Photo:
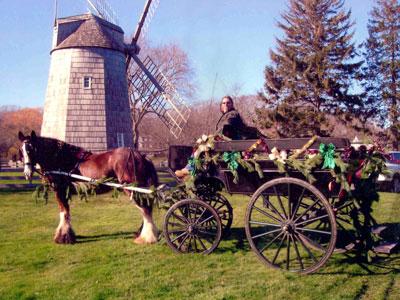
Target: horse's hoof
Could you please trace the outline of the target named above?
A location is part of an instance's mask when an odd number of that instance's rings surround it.
[[[146,242],[142,237],[138,236],[138,237],[134,239],[134,243],[137,244],[146,244]]]
[[[58,244],[74,244],[76,241],[75,233],[71,230],[69,233],[65,234],[56,234],[54,238],[54,242]]]
[[[152,244],[157,243],[158,240],[154,238],[147,239],[140,236],[134,239],[134,241],[135,244]]]
[[[69,237],[59,237],[54,239],[54,242],[58,244],[73,244],[77,241],[76,240]]]

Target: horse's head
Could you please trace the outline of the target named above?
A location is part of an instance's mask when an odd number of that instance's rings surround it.
[[[36,159],[37,155],[37,137],[35,131],[32,131],[30,137],[29,135],[25,136],[22,132],[19,132],[18,136],[20,140],[22,143],[21,150],[23,158],[24,164],[24,173],[26,180],[30,180],[31,182],[35,164],[37,163]]]

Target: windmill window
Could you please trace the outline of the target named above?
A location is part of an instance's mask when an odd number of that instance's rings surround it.
[[[124,144],[124,134],[122,133],[117,133],[117,147],[122,147],[126,146]]]
[[[83,88],[86,89],[91,89],[92,79],[92,77],[88,76],[84,76],[83,81]]]

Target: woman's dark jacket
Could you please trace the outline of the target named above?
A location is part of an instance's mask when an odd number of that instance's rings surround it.
[[[255,128],[246,126],[243,121],[239,113],[235,109],[227,112],[222,115],[217,123],[216,128],[216,134],[222,134],[234,140],[247,139],[251,139],[259,137]]]

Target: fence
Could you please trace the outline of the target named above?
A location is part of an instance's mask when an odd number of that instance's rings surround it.
[[[23,175],[23,168],[11,168],[2,166],[0,173],[0,189],[5,190],[9,189],[26,190],[34,189],[39,184],[40,178],[37,174],[33,176],[33,183],[28,183]],[[171,186],[175,186],[175,181],[171,175],[168,171],[168,169],[164,167],[159,167],[161,168],[157,168],[157,172],[160,182],[161,183],[165,183]],[[8,182],[11,181],[12,183]]]

